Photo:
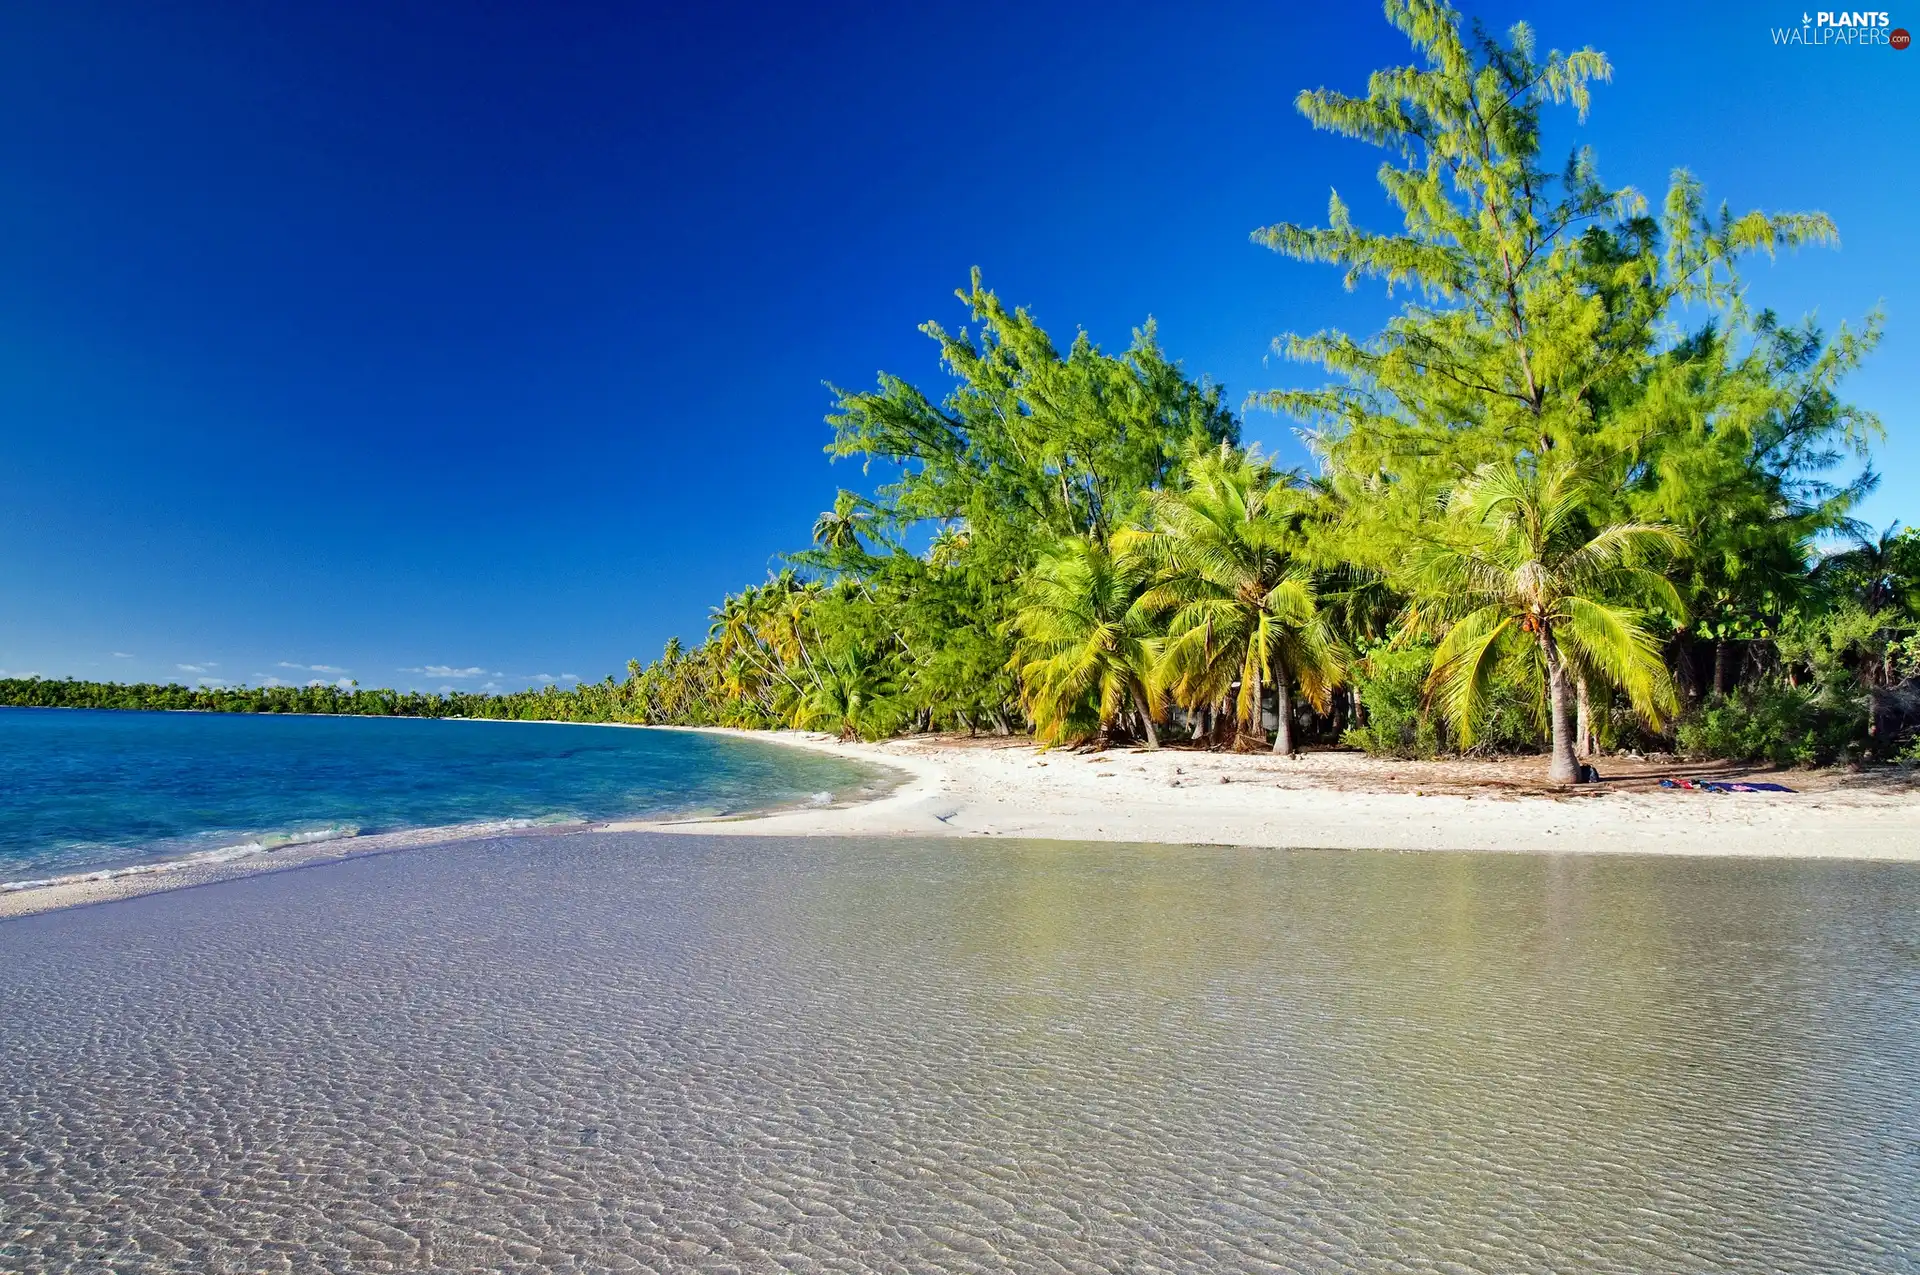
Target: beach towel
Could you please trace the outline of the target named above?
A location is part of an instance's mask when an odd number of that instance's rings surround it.
[[[1782,784],[1766,782],[1697,781],[1683,779],[1663,779],[1659,782],[1663,788],[1725,793],[1768,792],[1792,793],[1794,790]]]

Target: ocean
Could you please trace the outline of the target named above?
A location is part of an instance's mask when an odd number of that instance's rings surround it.
[[[829,799],[874,778],[868,767],[782,746],[691,733],[516,722],[0,708],[0,886],[119,869],[174,858],[226,859],[260,853],[287,845],[356,835],[484,824],[539,824],[680,813],[721,813]]]

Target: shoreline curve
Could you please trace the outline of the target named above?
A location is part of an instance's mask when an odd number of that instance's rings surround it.
[[[910,781],[875,801],[818,810],[782,810],[744,818],[622,821],[614,829],[686,834],[781,836],[995,836],[1068,841],[1227,845],[1256,849],[1432,850],[1525,853],[1605,853],[1703,857],[1839,859],[1920,862],[1920,775],[1909,769],[1868,780],[1835,772],[1786,772],[1793,793],[1726,794],[1662,789],[1663,773],[1745,774],[1745,769],[1600,759],[1615,781],[1573,790],[1552,788],[1535,777],[1540,759],[1397,761],[1348,752],[1314,752],[1290,758],[1181,749],[1117,749],[1091,754],[1041,749],[1025,739],[909,737],[877,743],[844,742],[818,733],[675,727],[767,740],[906,771]]]
[[[1172,748],[1081,753],[1042,749],[1022,738],[909,737],[874,743],[844,741],[823,733],[605,723],[573,723],[715,735],[826,753],[876,769],[879,781],[827,802],[711,816],[502,821],[408,830],[287,845],[210,864],[178,860],[79,874],[32,888],[0,891],[0,920],[345,859],[488,837],[561,835],[589,831],[764,837],[1010,837],[1038,840],[1286,849],[1650,855],[1672,857],[1920,862],[1920,777],[1910,771],[1878,787],[1815,771],[1802,791],[1731,796],[1659,789],[1648,773],[1624,776],[1624,788],[1561,790],[1525,780],[1528,762],[1408,762],[1326,751],[1289,758]]]

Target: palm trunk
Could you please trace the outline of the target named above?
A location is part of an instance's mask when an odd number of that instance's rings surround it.
[[[1724,638],[1715,642],[1712,679],[1714,692],[1724,696],[1731,690],[1731,670],[1730,645]]]
[[[1573,741],[1573,696],[1569,672],[1561,658],[1550,630],[1542,628],[1540,639],[1548,676],[1551,732],[1550,757],[1548,776],[1550,782],[1574,784],[1581,782],[1582,770],[1574,754]]]
[[[1140,688],[1136,685],[1132,692],[1135,704],[1146,735],[1146,747],[1150,750],[1158,750],[1160,746],[1158,735],[1148,706]]]
[[[1595,738],[1589,689],[1584,677],[1575,679],[1577,698],[1576,752],[1579,757],[1592,757],[1597,750],[1597,742]]]
[[[1264,742],[1264,716],[1263,689],[1260,671],[1257,666],[1248,670],[1246,675],[1251,679],[1251,697],[1252,711],[1245,733],[1245,738],[1255,745]]]
[[[1289,680],[1283,671],[1276,671],[1275,684],[1277,717],[1276,728],[1272,750],[1274,755],[1289,756],[1293,753],[1291,713],[1292,707]]]

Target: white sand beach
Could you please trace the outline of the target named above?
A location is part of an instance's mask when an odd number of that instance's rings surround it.
[[[1309,753],[1292,758],[1184,750],[1043,751],[1023,740],[933,737],[858,744],[802,732],[735,732],[745,737],[829,752],[896,768],[911,777],[888,795],[866,803],[738,818],[618,824],[619,828],[729,835],[995,836],[1069,840],[1342,849],[1540,851],[1894,860],[1920,861],[1920,784],[1910,767],[1863,773],[1784,771],[1614,758],[1598,759],[1604,782],[1572,790],[1549,788],[1540,758],[1409,763],[1344,752]],[[1792,793],[1716,793],[1660,788],[1661,776],[1765,779],[1794,788]]]
[[[1869,771],[1777,771],[1659,759],[1601,758],[1602,783],[1571,790],[1546,785],[1542,759],[1398,761],[1330,750],[1288,758],[1183,749],[1044,750],[1020,738],[929,736],[870,743],[844,742],[825,734],[666,727],[614,728],[699,731],[818,751],[891,769],[901,782],[870,799],[717,818],[583,822],[544,827],[496,823],[342,838],[231,859],[185,859],[63,878],[55,884],[0,892],[0,918],[50,911],[351,858],[487,836],[544,837],[591,830],[737,836],[988,837],[1267,848],[1554,852],[1920,861],[1920,778],[1910,766]],[[1723,794],[1660,788],[1661,777],[1680,776],[1783,782],[1793,792]]]

